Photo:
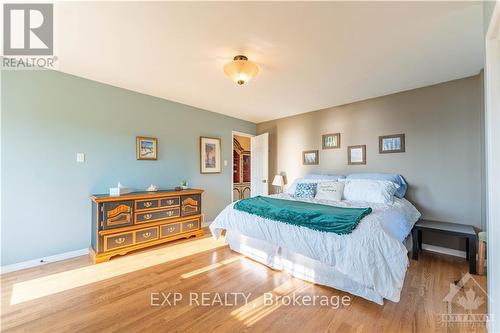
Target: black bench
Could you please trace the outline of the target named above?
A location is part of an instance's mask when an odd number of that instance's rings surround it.
[[[469,270],[471,274],[476,274],[476,263],[477,241],[477,234],[472,226],[452,223],[426,220],[421,219],[417,222],[412,230],[412,238],[413,244],[412,257],[414,260],[418,260],[418,251],[422,249],[422,231],[428,231],[437,232],[456,237],[461,237],[466,239],[466,258],[469,262]]]

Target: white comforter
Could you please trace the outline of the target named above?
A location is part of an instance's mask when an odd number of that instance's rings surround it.
[[[234,209],[232,204],[228,205],[216,218],[210,225],[211,232],[215,238],[219,238],[223,229],[238,231],[240,234],[270,242],[288,250],[304,255],[328,265],[346,275],[353,280],[375,291],[382,297],[395,302],[399,301],[400,294],[408,264],[407,251],[402,242],[421,215],[418,211],[408,200],[395,198],[394,204],[379,204],[347,201],[335,202],[312,199],[305,201],[343,207],[371,207],[373,212],[364,218],[353,232],[347,235],[316,231],[305,227],[296,226],[271,220]],[[291,195],[281,194],[273,197],[291,200],[295,200]]]

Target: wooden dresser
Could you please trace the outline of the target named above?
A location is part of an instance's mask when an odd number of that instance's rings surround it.
[[[123,255],[131,251],[182,238],[202,235],[201,224],[202,220],[201,209],[201,197],[203,190],[193,189],[179,191],[170,190],[153,192],[133,192],[119,196],[99,195],[94,195],[90,197],[92,201],[92,233],[90,253],[95,263],[107,261],[114,255]]]

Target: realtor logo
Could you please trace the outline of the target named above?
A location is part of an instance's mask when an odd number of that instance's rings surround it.
[[[3,11],[4,33],[3,37],[4,41],[3,49],[4,55],[36,55],[40,56],[53,54],[53,4],[40,4],[4,4]]]
[[[441,323],[446,325],[455,324],[464,324],[471,325],[484,323],[488,320],[488,316],[486,312],[486,304],[488,297],[487,293],[477,281],[467,272],[457,284],[451,283],[449,292],[442,301],[447,303],[447,313],[441,315]]]

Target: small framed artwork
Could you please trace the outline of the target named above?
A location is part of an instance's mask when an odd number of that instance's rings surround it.
[[[405,134],[397,134],[393,135],[379,136],[379,152],[380,154],[387,153],[400,153],[405,152]]]
[[[136,156],[137,160],[157,160],[158,154],[158,139],[150,137],[136,137]]]
[[[200,137],[200,173],[205,174],[217,173],[221,173],[221,138]]]
[[[303,165],[318,165],[319,163],[319,151],[317,150],[311,150],[309,151],[303,151]]]
[[[366,164],[366,145],[358,145],[354,146],[349,146],[348,149],[348,164],[351,165],[362,165]]]
[[[332,134],[326,134],[322,135],[322,149],[335,149],[340,148],[340,133],[334,133]]]

